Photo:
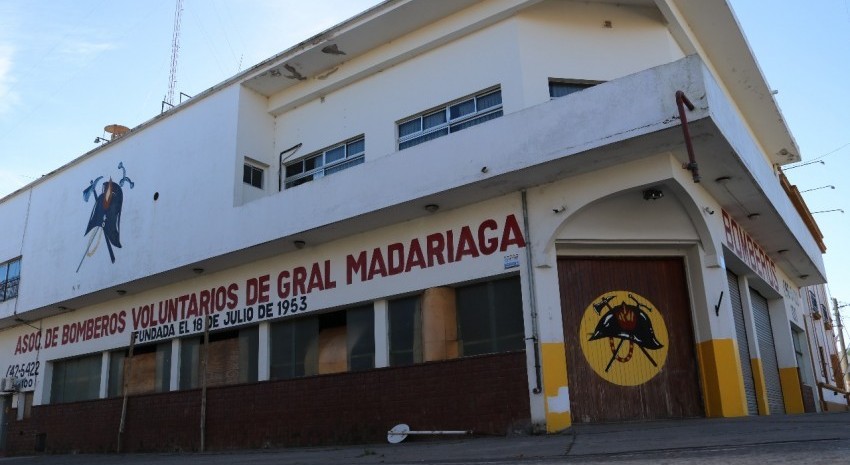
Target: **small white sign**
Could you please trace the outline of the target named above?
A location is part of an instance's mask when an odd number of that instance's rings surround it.
[[[504,269],[506,270],[520,267],[519,260],[519,256],[518,252],[513,254],[505,255],[504,258]]]

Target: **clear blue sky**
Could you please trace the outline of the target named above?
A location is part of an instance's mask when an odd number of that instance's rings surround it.
[[[0,197],[90,150],[106,124],[117,123],[132,127],[157,115],[168,87],[174,7],[174,0],[82,0],[68,1],[0,0]],[[779,91],[776,97],[806,161],[825,155],[826,165],[815,164],[787,171],[789,179],[803,190],[828,185],[837,187],[804,193],[811,211],[843,209],[848,213],[822,213],[814,215],[824,233],[828,251],[825,257],[832,295],[850,303],[850,241],[846,240],[850,226],[850,104],[850,0],[730,0],[770,87]],[[379,2],[375,0],[184,0],[177,90],[193,95]]]

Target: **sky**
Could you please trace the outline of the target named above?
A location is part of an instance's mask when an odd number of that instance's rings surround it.
[[[157,115],[168,89],[175,0],[0,0],[0,193],[2,197],[94,148],[94,140],[107,124],[118,123],[131,128]],[[845,210],[814,214],[829,249],[824,257],[831,295],[850,304],[850,182],[850,143],[850,0],[729,0],[770,87],[778,92],[776,98],[805,161],[824,161],[786,170],[787,178],[803,192],[810,211]],[[378,3],[373,0],[184,0],[176,90],[192,96],[259,62]],[[850,316],[850,305],[842,313]]]

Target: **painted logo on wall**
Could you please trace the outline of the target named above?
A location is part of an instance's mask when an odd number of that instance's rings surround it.
[[[611,383],[623,386],[635,386],[647,382],[660,372],[666,362],[668,334],[662,315],[648,299],[634,292],[618,290],[605,293],[594,300],[585,310],[579,327],[579,338],[582,351],[588,363],[597,374]]]
[[[94,256],[101,242],[105,242],[111,262],[114,263],[116,259],[113,247],[118,248],[122,247],[120,240],[120,222],[123,203],[123,185],[128,185],[132,190],[134,183],[126,174],[126,169],[121,161],[117,166],[121,173],[121,179],[116,183],[111,178],[99,186],[98,184],[105,176],[100,176],[90,182],[89,186],[83,190],[83,202],[93,201],[92,211],[83,236],[88,238],[88,243],[76,271],[78,272],[86,258]]]

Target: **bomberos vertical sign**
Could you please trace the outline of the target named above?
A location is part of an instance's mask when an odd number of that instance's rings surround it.
[[[776,274],[775,265],[761,246],[723,209],[722,216],[724,230],[725,242],[728,248],[732,251],[748,266],[777,292],[782,292]]]

